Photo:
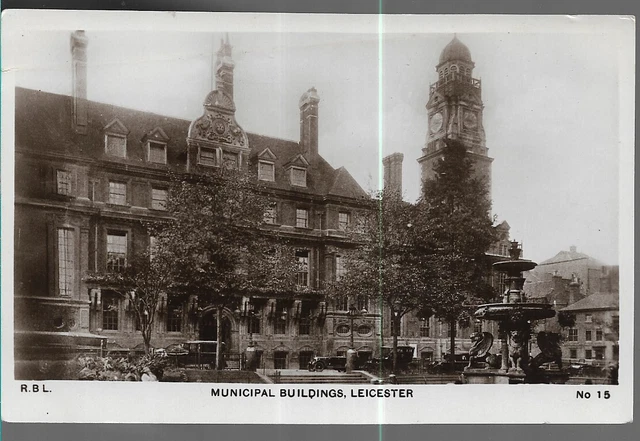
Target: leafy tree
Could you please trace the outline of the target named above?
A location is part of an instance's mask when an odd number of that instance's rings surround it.
[[[204,174],[177,175],[173,177],[167,204],[171,218],[157,230],[157,244],[172,257],[172,278],[171,294],[175,296],[196,295],[200,305],[212,305],[216,307],[217,320],[217,368],[221,368],[221,335],[222,311],[226,306],[237,307],[243,295],[290,292],[295,291],[295,273],[297,269],[293,252],[276,233],[265,229],[264,217],[270,202],[265,188],[252,176],[243,171],[221,167]]]
[[[424,297],[429,292],[427,286],[437,275],[431,271],[428,252],[416,238],[422,233],[416,229],[416,206],[403,201],[401,195],[385,189],[366,201],[368,207],[361,216],[358,230],[352,235],[358,245],[345,256],[345,274],[336,283],[332,292],[335,297],[355,299],[363,294],[375,300],[382,311],[388,309],[389,313],[391,335],[393,339],[393,361],[392,368],[395,373],[397,360],[397,341],[400,319],[410,311],[420,310],[426,318],[430,315],[429,300]]]
[[[129,310],[133,313],[137,321],[143,340],[146,354],[151,350],[151,335],[156,319],[159,303],[172,284],[171,271],[173,264],[171,257],[168,253],[148,249],[137,253],[128,260],[126,266],[119,271],[110,271],[87,274],[84,280],[89,283],[98,284],[118,294],[127,302]]]
[[[575,314],[568,311],[559,311],[557,314],[557,322],[561,328],[570,328],[574,326],[576,322],[576,318]]]
[[[474,175],[473,162],[462,143],[448,139],[441,158],[434,166],[435,178],[426,180],[423,184],[423,194],[417,205],[419,228],[424,249],[432,250],[433,254],[430,259],[431,271],[436,271],[438,275],[428,287],[435,315],[450,324],[451,360],[453,361],[455,353],[456,323],[468,323],[473,305],[494,298],[494,290],[488,282],[487,276],[490,270],[490,263],[485,254],[497,237],[490,211],[491,207],[487,183]]]

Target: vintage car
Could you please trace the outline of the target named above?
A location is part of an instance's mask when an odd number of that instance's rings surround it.
[[[454,363],[451,363],[450,358],[450,354],[445,355],[445,360],[438,361],[434,362],[427,367],[427,372],[436,374],[448,372],[462,372],[469,363],[469,353],[460,353],[455,355]],[[482,360],[476,360],[479,361],[484,361]]]
[[[385,370],[390,370],[393,366],[393,348],[389,346],[383,346],[381,349],[381,357],[379,358],[374,357],[366,362],[365,367],[368,370],[378,370],[381,368]],[[410,346],[402,346],[398,345],[397,350],[396,369],[399,371],[403,371],[408,369],[410,363],[413,361],[414,347]]]
[[[346,356],[315,356],[309,361],[308,366],[308,371],[316,371],[320,372],[326,369],[334,369],[340,371],[346,371]]]

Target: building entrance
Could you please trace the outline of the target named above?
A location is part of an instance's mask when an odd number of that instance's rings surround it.
[[[201,320],[199,331],[199,340],[217,341],[217,327],[216,310],[212,309],[205,312]],[[222,341],[227,348],[230,348],[231,338],[231,324],[228,318],[223,316],[222,321]]]

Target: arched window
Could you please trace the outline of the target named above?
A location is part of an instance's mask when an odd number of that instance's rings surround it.
[[[467,76],[471,76],[471,70],[470,68],[466,68],[466,74]]]
[[[454,73],[454,72],[457,73],[458,71],[458,66],[456,65],[452,65],[451,68],[451,72]]]
[[[444,75],[444,71],[442,70],[440,70],[439,73],[439,79],[443,79]]]
[[[449,71],[448,67],[444,69],[444,74],[446,77],[449,73]]]

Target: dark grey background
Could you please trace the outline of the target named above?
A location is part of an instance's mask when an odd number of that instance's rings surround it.
[[[117,441],[214,440],[237,441],[258,440],[297,440],[322,441],[347,439],[351,441],[368,440],[391,441],[413,439],[436,440],[471,440],[475,441],[504,440],[524,441],[555,440],[632,440],[638,438],[637,424],[613,425],[510,425],[506,426],[484,425],[342,426],[218,425],[72,424],[19,424],[2,422],[2,438],[7,441],[24,440],[66,440]],[[364,0],[167,0],[113,1],[87,0],[81,1],[59,0],[4,0],[1,4],[2,9],[15,8],[156,10],[236,12],[376,13],[431,14],[584,14],[637,15],[640,9],[638,0],[423,0],[392,0],[388,1]],[[523,396],[522,411],[535,405]],[[430,405],[438,406],[434,403],[425,403],[425,413],[429,412]],[[640,339],[640,334],[635,326],[635,340]],[[100,407],[109,403],[96,403],[96,413]],[[543,402],[539,406],[553,406],[553,403]],[[636,353],[635,367],[640,363]],[[636,187],[636,201],[640,191]],[[637,303],[634,312],[638,311]],[[634,404],[634,415],[637,408]]]

